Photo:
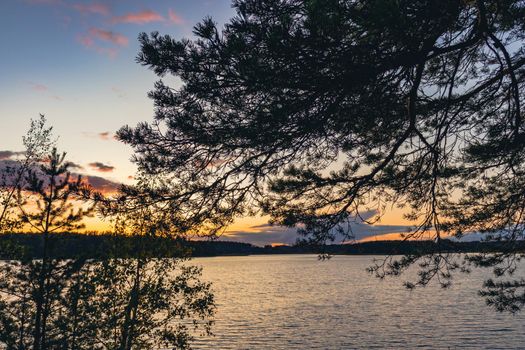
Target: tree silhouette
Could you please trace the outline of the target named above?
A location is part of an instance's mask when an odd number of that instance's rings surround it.
[[[211,334],[212,318],[215,311],[214,297],[211,291],[211,284],[200,281],[201,268],[187,264],[188,254],[183,246],[175,247],[155,238],[184,238],[188,230],[181,224],[184,220],[176,209],[171,207],[173,211],[162,210],[156,205],[153,193],[159,194],[163,192],[163,181],[157,177],[151,177],[140,173],[136,175],[137,187],[130,188],[123,187],[124,192],[114,200],[107,201],[104,210],[105,215],[113,218],[115,235],[133,237],[133,247],[127,247],[119,240],[113,250],[114,257],[105,260],[96,266],[93,284],[98,286],[97,293],[90,301],[96,314],[89,318],[95,322],[96,339],[103,339],[105,348],[122,350],[139,349],[150,349],[154,347],[188,349],[196,336],[203,334]],[[147,196],[129,196],[131,190],[149,194]],[[171,258],[158,258],[171,255]]]
[[[25,148],[22,159],[9,161],[5,166],[0,174],[0,234],[15,230],[20,227],[21,222],[18,220],[17,211],[16,194],[19,187],[22,186],[30,170],[39,160],[43,158],[50,149],[54,142],[51,135],[52,131],[52,127],[47,127],[44,115],[40,115],[39,120],[31,120],[29,129],[27,133],[23,138],[23,143]]]
[[[445,236],[476,232],[491,233],[492,237],[509,243],[497,258],[479,256],[460,261],[450,254],[418,254],[384,261],[371,269],[379,276],[396,275],[418,261],[422,269],[419,280],[407,286],[424,285],[436,276],[447,287],[453,270],[468,270],[468,263],[483,266],[496,266],[496,273],[507,260],[512,266],[504,271],[511,272],[521,254],[512,243],[523,237],[523,214],[525,207],[525,158],[523,112],[525,74],[524,27],[525,8],[522,2],[505,0],[390,1],[233,0],[236,15],[221,29],[208,17],[194,27],[195,40],[178,40],[156,33],[139,35],[142,48],[137,60],[160,76],[176,75],[183,85],[175,90],[160,80],[149,94],[155,104],[155,122],[123,127],[117,137],[135,148],[135,161],[144,172],[166,176],[169,190],[155,201],[173,203],[197,221],[207,224],[212,234],[217,233],[235,217],[257,212],[271,215],[274,223],[298,227],[305,240],[316,243],[330,242],[337,233],[352,237],[347,224],[366,210],[376,210],[378,219],[388,206],[401,206],[417,226],[406,238],[417,238],[430,231],[438,242]]]
[[[2,293],[17,297],[6,300],[5,305],[10,307],[10,313],[16,316],[11,321],[18,336],[16,342],[18,348],[47,349],[53,346],[56,336],[56,328],[54,323],[62,307],[61,295],[72,275],[78,272],[83,263],[82,260],[64,260],[53,258],[51,253],[53,246],[51,234],[77,230],[83,227],[82,220],[94,211],[93,203],[84,208],[78,202],[76,208],[73,204],[75,200],[82,202],[85,194],[89,189],[83,184],[80,176],[73,178],[68,170],[72,163],[65,162],[65,153],[61,154],[54,147],[47,157],[41,159],[28,170],[24,181],[18,184],[16,198],[19,219],[22,225],[21,229],[25,229],[41,234],[41,260],[23,259],[2,265]],[[24,311],[18,316],[18,309]]]
[[[38,154],[23,171],[23,179],[5,185],[8,192],[15,186],[7,217],[16,225],[4,226],[28,233],[40,241],[29,252],[14,242],[9,252],[2,251],[1,256],[8,256],[12,260],[0,261],[0,347],[11,349],[112,349],[116,350],[149,349],[163,346],[187,349],[196,336],[210,333],[215,306],[209,283],[200,281],[200,269],[186,262],[184,248],[171,244],[165,246],[156,237],[172,235],[172,227],[161,212],[157,213],[154,206],[148,206],[134,198],[128,201],[122,195],[116,200],[104,198],[87,184],[80,175],[70,174],[69,169],[72,164],[54,147],[47,153],[38,145],[34,154]],[[114,245],[104,254],[93,260],[94,251],[66,252],[60,244],[61,237],[84,228],[84,218],[93,214],[100,207],[99,213],[115,220]],[[43,134],[45,119],[36,129],[31,128],[26,139],[37,138],[43,135],[48,139],[49,133]],[[132,235],[142,242],[133,241],[133,247],[125,247],[124,235]],[[145,187],[147,182],[138,182]],[[170,255],[161,255],[168,250]]]

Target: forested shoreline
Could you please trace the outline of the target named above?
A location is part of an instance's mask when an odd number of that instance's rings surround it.
[[[282,254],[320,254],[343,255],[391,255],[445,253],[494,253],[504,251],[506,242],[482,242],[478,241],[468,242],[456,242],[448,240],[443,240],[439,243],[432,241],[380,241],[358,242],[349,244],[315,245],[282,245],[261,247],[247,243],[218,240],[188,240],[180,238],[160,237],[143,237],[88,233],[84,234],[72,233],[63,233],[50,236],[51,248],[51,257],[63,259],[83,257],[87,259],[132,258],[143,249],[152,257],[164,257],[173,258],[247,255]],[[40,259],[39,253],[43,243],[40,235],[28,233],[13,233],[0,235],[0,242],[1,250],[0,259],[5,260],[25,258],[32,259]],[[521,252],[525,252],[525,240],[519,243]]]

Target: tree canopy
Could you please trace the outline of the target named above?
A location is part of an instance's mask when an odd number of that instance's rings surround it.
[[[159,81],[150,95],[156,106],[155,123],[122,128],[118,137],[135,147],[137,164],[151,173],[172,174],[171,184],[185,184],[171,192],[177,195],[198,196],[217,213],[241,213],[251,198],[283,224],[306,224],[306,231],[324,238],[328,228],[348,218],[349,213],[389,200],[410,205],[425,228],[432,227],[439,233],[444,228],[442,221],[458,206],[480,225],[503,228],[519,221],[525,198],[522,190],[524,153],[522,113],[525,55],[523,48],[525,5],[519,1],[299,1],[283,0],[261,1],[244,0],[233,2],[237,14],[221,31],[209,17],[194,27],[195,40],[178,40],[155,33],[139,36],[143,48],[137,59],[161,76],[172,74],[182,79],[182,87],[174,89]],[[260,200],[270,189],[271,200]]]
[[[142,170],[160,177],[163,191],[154,200],[169,203],[213,234],[237,216],[257,212],[271,215],[274,223],[300,227],[300,233],[317,243],[329,242],[338,231],[351,236],[347,222],[366,210],[384,211],[386,205],[400,205],[417,224],[412,236],[431,231],[438,240],[446,233],[459,234],[475,231],[492,232],[497,238],[512,241],[523,236],[525,201],[525,129],[523,123],[525,75],[525,2],[513,0],[267,0],[233,0],[236,15],[221,28],[208,17],[194,27],[195,39],[177,39],[157,33],[140,34],[141,51],[136,59],[162,77],[173,74],[182,82],[176,89],[159,80],[150,95],[155,105],[155,121],[121,129],[117,136],[136,149],[134,160]]]

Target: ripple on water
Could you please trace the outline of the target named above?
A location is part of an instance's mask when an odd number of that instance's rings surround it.
[[[372,256],[337,256],[328,261],[320,262],[315,255],[272,255],[263,256],[200,258],[192,262],[204,267],[204,277],[213,283],[218,307],[214,330],[215,336],[197,340],[195,349],[349,349],[372,348],[391,349],[414,348],[455,349],[521,349],[525,345],[524,315],[499,314],[486,307],[484,301],[476,294],[483,281],[491,273],[487,270],[475,271],[469,275],[461,275],[451,289],[445,290],[433,285],[409,293],[401,284],[410,277],[406,275],[398,279],[377,280],[366,273],[365,268],[371,264]],[[525,266],[519,272],[524,274]]]

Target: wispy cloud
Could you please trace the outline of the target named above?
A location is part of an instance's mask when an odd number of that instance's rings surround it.
[[[128,38],[121,34],[111,31],[109,31],[97,28],[91,28],[89,31],[89,37],[94,38],[95,38],[120,46],[126,46],[129,42]]]
[[[60,96],[52,93],[50,88],[46,85],[29,81],[28,83],[33,91],[43,94],[43,95],[56,100],[58,101],[62,101],[64,99]]]
[[[111,132],[109,131],[105,131],[103,132],[82,132],[82,135],[89,138],[97,138],[101,140],[107,141],[115,139],[115,135]]]
[[[144,10],[136,13],[129,13],[125,15],[120,16],[116,16],[111,19],[111,23],[115,24],[120,23],[125,23],[144,24],[146,23],[163,21],[166,19],[158,13],[154,11],[150,10]]]
[[[105,54],[111,58],[115,58],[118,52],[117,46],[118,47],[128,46],[127,45],[129,41],[127,37],[119,33],[111,31],[93,27],[85,34],[78,37],[78,42],[88,49],[92,49],[101,54]],[[104,47],[99,45],[96,41],[102,41],[116,46],[112,47]]]
[[[0,151],[0,160],[4,160],[12,158],[19,155],[23,155],[25,153],[21,151],[19,152],[7,150],[2,150],[4,151]]]
[[[84,47],[89,48],[93,47],[95,45],[95,41],[94,40],[91,36],[86,34],[87,35],[82,35],[78,37],[78,40]]]
[[[114,138],[113,134],[111,132],[108,131],[104,132],[98,133],[99,138],[103,140],[110,140]]]
[[[90,185],[94,189],[104,194],[113,194],[117,192],[121,185],[121,184],[102,177],[89,175],[84,177],[85,182]]]
[[[120,189],[121,183],[116,182],[100,176],[88,175],[81,174],[76,172],[71,173],[75,177],[81,175],[83,183],[90,185],[93,189],[100,192],[104,194],[115,194]],[[21,166],[19,162],[9,159],[0,159],[0,172],[4,172],[6,168],[16,169]],[[0,177],[0,186],[13,186],[14,179],[11,177]],[[71,170],[81,170],[84,168],[79,165],[71,162]],[[39,167],[35,166],[35,170]],[[16,153],[22,153],[20,152],[13,152]]]
[[[291,245],[295,243],[298,237],[296,229],[277,226],[269,227],[265,230],[253,231],[254,227],[250,227],[248,231],[234,231],[226,232],[222,239],[249,243],[262,246],[274,243],[282,243]]]
[[[96,161],[98,162],[93,162],[88,164],[91,168],[97,171],[102,172],[111,172],[116,168],[113,166],[107,165],[101,162],[100,162]]]
[[[250,243],[258,245],[265,245],[274,243],[295,244],[299,236],[297,232],[297,228],[292,228],[268,224],[262,224],[251,226],[247,230],[230,231],[225,233],[225,239]],[[379,237],[385,235],[385,237],[390,237],[389,235],[394,234],[397,236],[402,233],[406,233],[413,229],[409,226],[399,225],[384,225],[370,224],[356,217],[350,222],[351,232],[353,235],[353,239],[357,241],[364,240],[370,237]],[[333,243],[344,243],[349,239],[334,230],[335,239]],[[361,217],[366,221],[377,214],[372,210],[368,212],[362,213]]]
[[[29,82],[29,85],[30,83],[32,89],[36,91],[42,92],[47,91],[49,90],[48,86],[44,85],[44,84]]]
[[[73,169],[83,170],[84,168],[80,165],[76,163],[72,162],[69,162],[70,168]]]
[[[185,23],[184,19],[178,14],[173,10],[170,8],[168,11],[168,17],[169,19],[172,23],[180,25]]]
[[[93,3],[89,4],[73,4],[72,7],[82,14],[96,14],[104,16],[108,16],[110,14],[110,10],[108,6],[106,4],[96,3]]]
[[[120,89],[116,87],[111,87],[111,90],[118,96],[116,97],[122,98],[126,97],[126,96],[125,92]]]

